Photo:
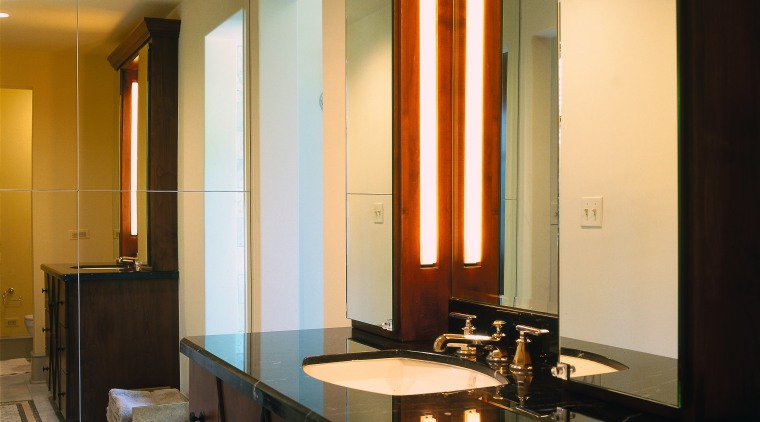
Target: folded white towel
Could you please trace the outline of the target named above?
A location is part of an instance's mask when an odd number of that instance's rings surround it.
[[[152,398],[156,404],[165,404],[186,402],[189,400],[176,389],[159,389],[151,392]]]
[[[114,418],[112,410],[110,406],[109,405],[106,409],[106,418],[107,422],[119,422]]]
[[[108,407],[112,416],[113,421],[107,422],[131,422],[133,419],[133,408],[140,407],[164,404],[186,403],[189,400],[176,389],[161,389],[152,391],[136,390],[110,389],[109,394],[109,402]]]
[[[117,422],[132,422],[132,408],[138,406],[143,406],[153,404],[150,391],[129,390],[117,389],[111,389],[109,392],[109,405],[111,408]]]

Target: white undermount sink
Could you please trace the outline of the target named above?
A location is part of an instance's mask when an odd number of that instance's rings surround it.
[[[585,352],[573,349],[563,349],[559,361],[572,366],[569,376],[572,378],[611,373],[629,369],[626,365],[611,359],[593,353]]]
[[[482,365],[466,367],[468,363],[449,356],[407,351],[393,350],[386,351],[355,353],[306,358],[302,366],[305,373],[322,381],[354,389],[395,396],[437,393],[497,386],[507,382],[493,370],[489,375]]]

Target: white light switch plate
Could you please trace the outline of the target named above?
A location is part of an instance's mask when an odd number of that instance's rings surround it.
[[[599,196],[595,197],[581,197],[581,207],[580,211],[581,217],[581,227],[586,228],[601,228],[603,219],[603,198]]]

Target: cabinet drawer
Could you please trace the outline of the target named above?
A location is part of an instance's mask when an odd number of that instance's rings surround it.
[[[67,313],[66,305],[64,300],[61,300],[57,302],[57,320],[60,325],[67,328],[68,326],[68,321],[66,317]]]
[[[69,409],[67,397],[68,391],[68,375],[62,368],[59,372],[59,376],[58,391],[54,398],[59,409],[66,420],[70,419],[69,418],[68,411]]]
[[[58,369],[61,371],[66,372],[68,367],[67,363],[68,357],[67,330],[61,325],[59,325],[59,330],[56,343],[55,344],[56,350],[54,351],[58,357],[57,362]]]

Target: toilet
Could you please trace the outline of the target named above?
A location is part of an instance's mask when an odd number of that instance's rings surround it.
[[[34,316],[33,314],[29,314],[24,316],[24,323],[26,327],[27,330],[31,336],[33,336],[34,322]]]

